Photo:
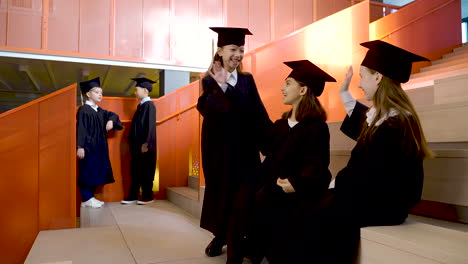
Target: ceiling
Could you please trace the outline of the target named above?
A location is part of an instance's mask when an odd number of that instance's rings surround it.
[[[105,96],[133,96],[133,91],[135,83],[129,78],[140,77],[145,77],[156,81],[153,91],[149,95],[157,98],[160,94],[159,69],[144,67],[134,67],[72,62],[22,58],[8,57],[0,57],[0,113],[31,101],[44,95],[78,82],[90,79],[97,77],[101,77],[101,85]],[[191,81],[196,80],[199,75],[198,71],[191,74]]]

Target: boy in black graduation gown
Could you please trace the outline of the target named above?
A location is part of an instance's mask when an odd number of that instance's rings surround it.
[[[140,102],[132,119],[132,123],[129,137],[131,156],[131,184],[128,197],[120,202],[123,204],[129,204],[136,203],[142,205],[153,202],[153,184],[156,167],[156,109],[154,104],[150,99],[149,94],[152,90],[152,84],[155,82],[146,78],[133,78],[132,80],[136,81],[136,86],[135,95]],[[141,186],[142,192],[142,199],[137,201]]]
[[[365,93],[366,99],[373,102],[373,107],[369,108],[358,102],[349,93],[348,88],[353,72],[351,66],[341,89],[341,97],[348,114],[341,127],[342,132],[357,141],[347,165],[336,177],[335,186],[327,200],[329,212],[328,219],[331,226],[323,242],[329,245],[327,249],[322,251],[325,255],[337,252],[341,254],[330,254],[329,263],[353,263],[356,257],[359,240],[359,228],[368,226],[397,225],[404,223],[410,209],[420,201],[423,185],[423,160],[430,156],[418,116],[408,97],[400,85],[407,82],[411,73],[412,62],[428,60],[427,59],[380,40],[360,44],[369,49],[360,67],[361,82],[359,86]]]
[[[102,91],[99,78],[80,83],[81,95],[85,95],[88,99],[84,105],[80,107],[77,113],[77,155],[79,159],[79,173],[78,182],[82,199],[81,207],[101,208],[104,203],[94,198],[94,192],[97,186],[114,182],[113,174],[109,157],[106,134],[110,129],[119,130],[123,128],[118,116],[114,113],[103,109],[96,104],[102,101]]]
[[[317,246],[310,243],[310,237],[304,235],[304,230],[315,224],[314,219],[308,219],[304,221],[304,209],[312,210],[324,196],[328,188],[332,176],[328,169],[330,157],[330,138],[329,131],[326,121],[326,113],[317,97],[322,94],[326,82],[336,82],[336,80],[311,62],[307,60],[296,61],[285,62],[292,70],[281,89],[284,97],[283,102],[287,105],[291,105],[292,109],[284,114],[282,118],[276,121],[268,133],[262,152],[266,157],[262,164],[260,172],[262,176],[263,186],[257,195],[257,206],[254,230],[259,257],[265,255],[270,264],[283,263],[307,263],[307,259],[313,258],[309,250]]]
[[[213,233],[215,237],[207,247],[205,253],[211,257],[222,254],[222,247],[227,244],[227,263],[242,263],[244,253],[243,248],[245,233],[245,222],[251,217],[249,212],[253,199],[256,178],[255,171],[260,164],[259,147],[259,142],[264,132],[272,124],[259,95],[253,76],[247,72],[242,72],[241,63],[244,53],[245,35],[250,33],[248,29],[242,28],[210,28],[218,34],[217,50],[208,73],[202,80],[202,93],[198,100],[197,108],[203,118],[201,141],[202,162],[206,186],[203,204],[200,226]]]

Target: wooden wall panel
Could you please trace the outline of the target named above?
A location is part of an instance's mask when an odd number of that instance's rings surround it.
[[[69,90],[39,103],[39,210],[39,230],[71,228],[76,225],[74,209],[75,203],[74,195],[76,182],[75,183],[76,159],[76,144],[75,140],[76,130],[75,112],[76,96],[75,90]]]
[[[124,129],[120,131],[112,131],[108,132],[107,136],[109,151],[109,156],[115,181],[114,183],[104,185],[102,189],[96,195],[97,199],[107,202],[117,202],[127,197],[129,190],[131,181],[130,174],[130,166],[131,158],[128,138],[131,125],[130,121],[123,122]]]
[[[297,30],[306,26],[312,23],[313,21],[313,1],[307,0],[294,0],[294,30]]]
[[[139,102],[138,102],[136,98],[120,97],[104,97],[102,102],[100,103],[100,107],[107,110],[111,111],[119,115],[120,120],[131,120],[137,108]]]
[[[176,153],[177,148],[176,135],[176,122],[178,122],[174,119],[161,124],[157,128],[158,159],[159,167],[159,187],[161,191],[154,196],[158,199],[166,199],[167,195],[164,190],[168,187],[173,187],[177,186],[176,163],[177,154]]]
[[[33,105],[12,114],[3,113],[0,117],[0,162],[1,166],[0,179],[0,193],[2,204],[2,209],[0,215],[0,254],[2,263],[20,263],[24,261],[34,241],[39,230],[38,223],[38,168],[39,164],[38,141],[38,117],[39,105]]]
[[[49,3],[53,5],[49,7],[48,36],[48,49],[53,50],[71,52],[78,52],[79,23],[79,12],[80,0],[68,0],[66,1],[49,1]]]
[[[4,46],[6,45],[7,33],[7,1],[5,0],[0,0],[0,46]]]
[[[270,0],[258,0],[254,1],[249,1],[249,10],[248,8],[249,16],[249,29],[254,35],[250,37],[250,49],[254,49],[270,42],[271,41],[270,18]]]
[[[176,65],[196,65],[207,58],[202,57],[202,53],[197,52],[200,50],[209,50],[210,46],[202,47],[199,38],[200,27],[199,23],[198,0],[173,0],[174,6],[173,10],[174,14],[173,20],[171,22],[171,30],[172,58]]]
[[[101,0],[97,1],[93,0],[80,0],[80,8],[79,53],[90,54],[109,55],[110,21],[110,0]]]
[[[126,57],[141,58],[143,53],[143,0],[120,0],[116,1],[115,34],[115,55],[119,57]]]
[[[42,0],[32,0],[30,1],[9,1],[8,16],[9,16],[7,34],[8,32],[7,41],[8,46],[39,49],[41,48],[41,36]]]
[[[169,61],[171,57],[170,42],[170,26],[171,22],[170,17],[171,12],[170,9],[170,0],[143,0],[143,33],[144,31],[143,40],[143,57],[146,59],[164,61]]]
[[[274,2],[274,8],[273,12],[274,20],[274,35],[276,40],[281,38],[290,33],[294,31],[294,10],[292,1],[282,1],[278,0]]]

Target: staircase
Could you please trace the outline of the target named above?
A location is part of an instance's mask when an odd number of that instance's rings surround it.
[[[184,210],[196,218],[200,218],[201,216],[202,203],[204,195],[205,186],[199,186],[199,177],[195,175],[188,176],[188,187],[171,187],[167,188],[167,192],[168,200]]]

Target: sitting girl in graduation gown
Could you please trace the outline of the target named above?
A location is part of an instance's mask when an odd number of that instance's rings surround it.
[[[411,73],[411,63],[428,59],[424,58],[382,41],[378,40],[360,44],[369,49],[360,67],[361,80],[359,87],[364,91],[366,99],[373,102],[373,107],[369,108],[358,102],[351,96],[348,89],[353,72],[351,67],[339,92],[348,114],[341,127],[342,132],[357,142],[346,167],[338,173],[332,195],[328,198],[329,218],[331,226],[323,242],[328,241],[328,249],[321,251],[330,257],[328,263],[354,263],[359,245],[359,228],[369,226],[394,225],[402,224],[408,216],[408,212],[421,198],[423,183],[423,159],[430,156],[417,113],[400,84],[407,82]]]
[[[257,194],[257,211],[254,230],[257,250],[261,251],[260,255],[265,255],[270,264],[281,263],[303,263],[304,255],[310,255],[304,251],[310,246],[303,230],[313,223],[304,221],[303,210],[317,204],[326,192],[332,176],[328,170],[330,153],[329,140],[329,130],[326,122],[326,114],[317,97],[321,95],[326,82],[335,82],[335,79],[307,60],[285,62],[292,70],[281,89],[284,97],[283,102],[287,105],[291,105],[292,109],[284,114],[282,118],[276,121],[269,132],[265,145],[262,151],[266,157],[261,168],[263,187]]]
[[[82,200],[81,207],[100,208],[105,203],[94,198],[94,192],[98,186],[114,182],[113,174],[109,156],[107,140],[106,135],[109,130],[119,130],[123,129],[122,125],[117,114],[103,109],[96,104],[102,101],[102,91],[99,78],[80,83],[80,88],[83,95],[88,99],[84,105],[80,107],[77,113],[77,122],[76,126],[77,132],[77,155],[79,159],[79,172],[78,183],[80,190]]]

